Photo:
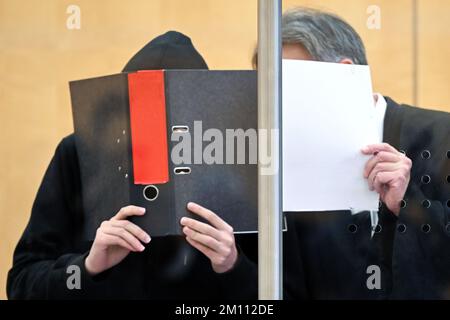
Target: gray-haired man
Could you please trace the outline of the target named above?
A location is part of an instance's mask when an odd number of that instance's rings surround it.
[[[392,100],[379,94],[374,94],[374,105],[384,113],[384,143],[368,146],[361,151],[372,156],[361,174],[367,179],[369,188],[374,189],[380,194],[381,205],[378,215],[378,224],[374,227],[369,211],[352,216],[350,212],[302,213],[286,213],[289,231],[285,234],[285,293],[287,298],[350,299],[384,299],[388,298],[439,299],[450,299],[450,287],[450,185],[448,175],[450,171],[450,116],[446,113],[426,110],[398,104]],[[336,15],[308,8],[298,8],[285,12],[282,21],[283,58],[353,64],[368,64],[362,40],[352,27]],[[372,227],[376,231],[371,238]]]

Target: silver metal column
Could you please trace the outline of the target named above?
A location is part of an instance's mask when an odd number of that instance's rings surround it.
[[[273,137],[274,141],[269,141],[269,148],[264,148],[271,151],[267,154],[272,154],[272,161],[277,164],[272,174],[267,174],[267,167],[259,162],[258,168],[259,174],[258,186],[259,210],[259,233],[258,237],[259,245],[259,299],[267,299],[271,300],[282,299],[282,190],[281,132],[281,37],[280,33],[281,23],[281,0],[258,0],[258,122],[259,130],[263,129],[268,130],[268,137]],[[273,129],[279,132],[278,136],[270,135]],[[267,142],[259,138],[259,151],[262,144]]]

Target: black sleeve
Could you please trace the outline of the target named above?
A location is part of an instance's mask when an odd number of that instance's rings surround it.
[[[432,298],[441,298],[446,295],[445,291],[450,287],[450,222],[448,213],[449,209],[444,201],[440,199],[433,199],[425,195],[417,184],[410,184],[405,195],[406,207],[401,210],[397,223],[397,228],[401,224],[401,232],[397,231],[394,242],[394,263],[397,262],[397,266],[402,274],[406,273],[410,274],[411,279],[419,279],[425,276],[428,277],[427,283],[430,285],[430,293]],[[399,274],[398,278],[402,279],[404,277]]]
[[[300,240],[298,232],[299,229],[297,225],[298,221],[298,214],[294,213],[293,214],[285,213],[287,225],[287,231],[283,233],[283,300],[302,300],[311,299],[306,283],[304,265]]]
[[[236,242],[239,255],[235,265],[230,271],[224,273],[218,274],[219,284],[223,295],[226,299],[237,300],[256,300],[258,297],[258,279],[257,256],[258,247],[257,244],[257,234],[250,234],[248,235],[236,235]]]
[[[431,299],[448,298],[448,289],[450,285],[450,202],[450,113],[422,109],[403,105],[399,106],[388,99],[393,106],[387,108],[386,118],[390,119],[385,129],[385,136],[388,142],[399,150],[403,150],[412,161],[411,178],[404,199],[403,207],[400,211],[395,227],[392,253],[393,297],[403,299]]]
[[[450,209],[448,201],[450,197],[450,183],[448,175],[450,174],[450,159],[448,153],[450,149],[450,115],[446,113],[415,109],[410,109],[402,126],[402,136],[400,145],[412,161],[411,179],[404,197],[404,202],[398,218],[393,247],[393,256],[392,260],[394,289],[394,296],[407,297],[422,299],[435,299],[448,298],[448,289],[450,285]]]
[[[220,275],[220,285],[225,296],[230,299],[258,299],[258,234],[237,236],[238,249],[240,253],[239,258],[234,268],[230,271]],[[302,257],[296,224],[295,215],[286,214],[287,227],[287,231],[283,233],[283,299],[290,300],[309,299],[310,297],[307,289],[303,267]]]
[[[87,254],[86,249],[81,248],[78,238],[82,221],[80,187],[78,165],[73,136],[68,136],[59,144],[42,181],[32,208],[31,216],[27,226],[16,247],[13,258],[13,265],[8,274],[7,283],[7,294],[9,299],[62,299],[82,297],[86,297],[86,292],[91,292],[90,287],[96,287],[96,281],[88,276],[84,267],[84,259]],[[70,290],[67,285],[68,277],[74,273],[67,269],[71,265],[77,266],[81,273],[81,290],[74,289]]]

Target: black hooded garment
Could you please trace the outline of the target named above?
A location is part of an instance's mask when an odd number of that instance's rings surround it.
[[[7,294],[10,299],[255,299],[257,295],[257,268],[255,263],[244,254],[247,246],[255,248],[254,237],[236,236],[239,253],[238,261],[232,270],[222,274],[214,273],[208,258],[189,245],[183,237],[171,237],[153,238],[142,253],[131,253],[118,265],[94,277],[89,276],[85,269],[84,262],[92,243],[84,240],[81,233],[84,221],[79,164],[73,133],[62,140],[58,146],[43,179],[34,202],[29,222],[14,252],[13,266],[8,275],[7,286]],[[158,37],[151,41],[132,58],[124,68],[124,72],[155,69],[207,69],[206,63],[194,47],[189,38],[180,33],[172,31]],[[81,289],[68,289],[67,282],[73,271],[69,266],[77,266],[81,272]]]

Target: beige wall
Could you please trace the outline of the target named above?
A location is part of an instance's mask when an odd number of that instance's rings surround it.
[[[29,217],[32,202],[46,167],[59,140],[73,130],[67,81],[71,80],[118,72],[133,53],[139,49],[151,38],[169,29],[175,29],[190,35],[212,69],[250,69],[250,58],[256,42],[257,0],[80,0],[76,1],[56,0],[0,0],[0,142],[1,148],[0,169],[0,298],[5,298],[6,272],[10,268],[13,249]],[[366,26],[367,15],[366,10],[372,1],[358,0],[302,1],[286,0],[284,6],[308,4],[332,10],[346,18],[361,34],[366,43],[369,59],[372,66],[375,89],[404,102],[413,103],[413,74],[412,0],[376,0],[382,11],[382,26],[380,30],[368,30]],[[450,3],[445,0],[419,0],[419,24],[418,104],[450,111],[450,66],[446,60],[450,55],[450,29],[447,20],[450,15]],[[66,7],[73,3],[81,7],[81,30],[66,29]]]

